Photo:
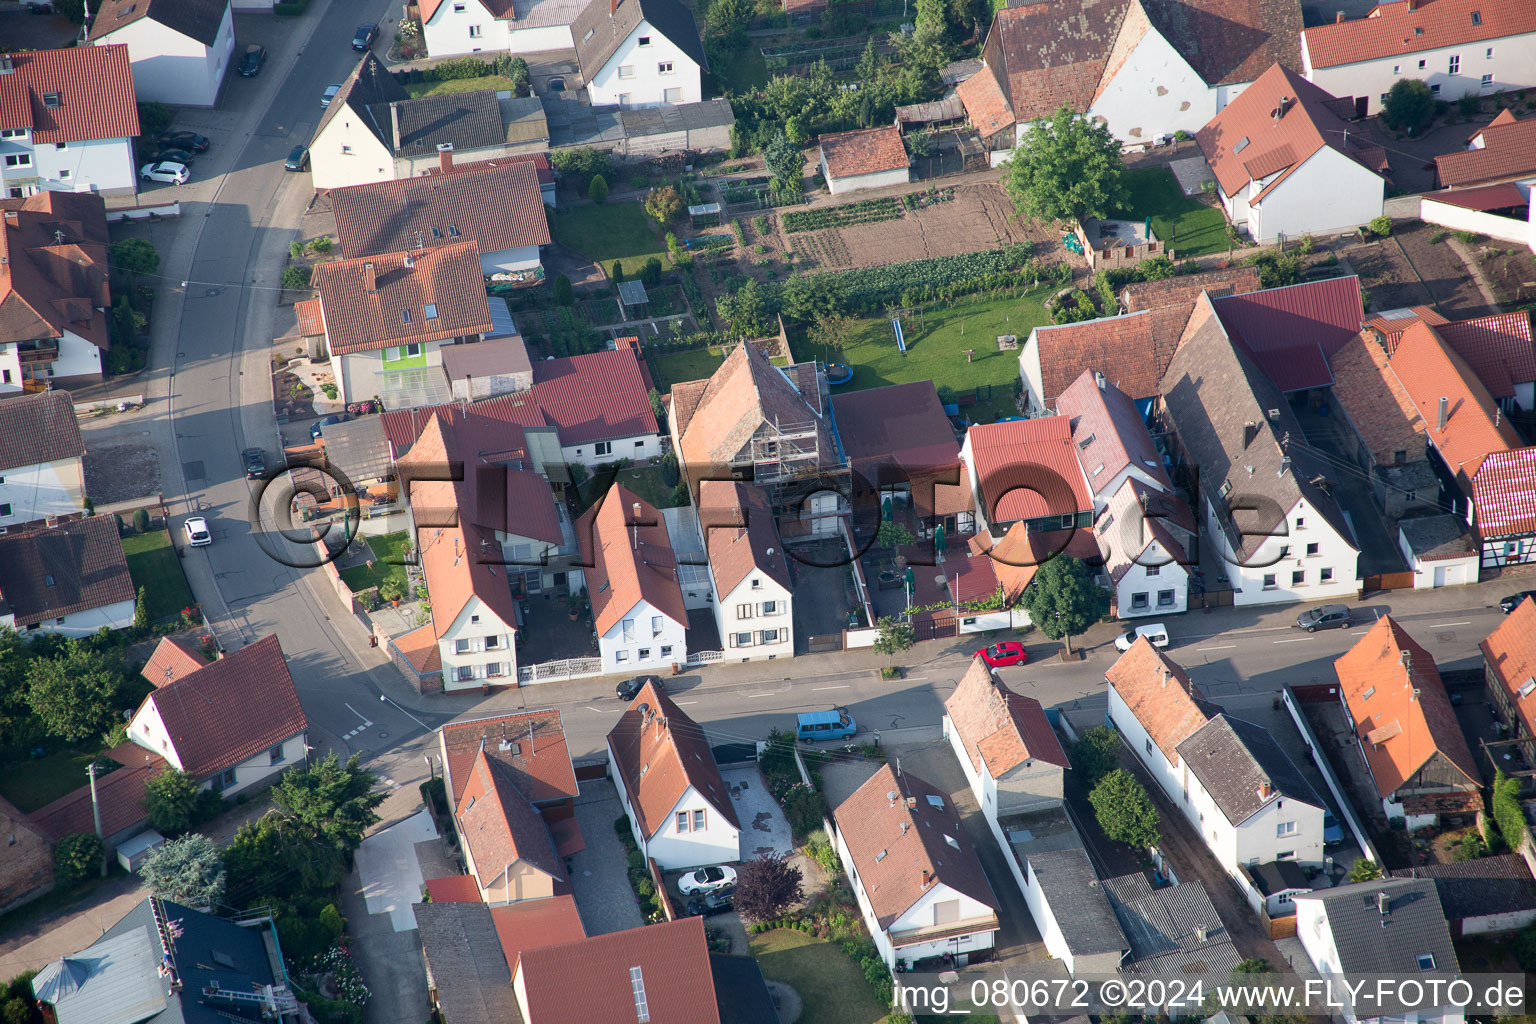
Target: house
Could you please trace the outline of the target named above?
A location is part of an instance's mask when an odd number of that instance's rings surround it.
[[[1321,976],[1343,975],[1455,976],[1460,969],[1435,883],[1428,879],[1393,878],[1338,886],[1296,896],[1297,936]],[[1410,1013],[1426,1024],[1460,1024],[1465,1015],[1460,1007],[1449,1006],[1427,1009],[1422,1003],[1409,1007],[1388,996],[1358,1010],[1347,1004],[1340,1013],[1347,1024],[1387,1021]]]
[[[0,526],[9,529],[55,517],[79,514],[85,507],[83,464],[85,449],[72,402],[66,392],[51,391],[0,401]]]
[[[700,484],[698,515],[714,593],[714,618],[729,656],[745,661],[794,656],[792,578],[766,495],[755,485],[735,481],[707,480]]]
[[[1349,525],[1328,481],[1337,468],[1315,457],[1308,447],[1287,443],[1304,435],[1281,390],[1228,334],[1209,299],[1201,298],[1161,384],[1164,419],[1176,434],[1181,459],[1199,496],[1206,533],[1223,562],[1218,571],[1230,578],[1237,606],[1352,596],[1356,594],[1358,550]]]
[[[1507,411],[1536,409],[1536,345],[1533,341],[1531,312],[1522,310],[1451,323],[1439,317],[1420,316],[1424,323],[1433,328],[1444,344],[1461,357],[1500,408]],[[1383,334],[1389,353],[1394,353],[1403,336],[1413,324],[1411,320],[1397,320],[1402,329],[1393,334]],[[1409,311],[1417,315],[1420,310]]]
[[[512,966],[512,989],[524,1024],[574,1024],[581,1021],[686,1021],[692,1024],[722,1024],[702,918],[688,918],[590,937],[576,942],[522,950]]]
[[[1337,232],[1356,228],[1382,215],[1387,169],[1386,150],[1373,142],[1366,127],[1349,125],[1356,104],[1352,95],[1334,96],[1288,68],[1275,64],[1196,133],[1196,138],[1218,182],[1223,208],[1231,224],[1261,243],[1313,233]]]
[[[1479,646],[1483,655],[1487,698],[1498,711],[1499,720],[1509,728],[1507,738],[1521,740],[1520,747],[1528,763],[1536,763],[1536,674],[1536,602],[1528,599],[1522,601]]]
[[[534,160],[518,159],[454,166],[451,152],[444,152],[442,172],[333,189],[330,196],[342,255],[355,257],[439,247],[462,241],[477,244],[484,276],[540,270],[540,249],[551,242],[540,186],[539,170]]]
[[[1199,982],[1207,992],[1213,984],[1229,983],[1232,970],[1242,958],[1203,884],[1195,880],[1155,889],[1146,872],[1103,879],[1102,888],[1131,947],[1120,973],[1124,979],[1137,974],[1150,978],[1181,977],[1191,984]]]
[[[980,658],[975,658],[946,702],[942,726],[984,815],[993,820],[1009,815],[1061,804],[1068,760],[1038,700],[1015,693],[1003,684]]]
[[[1024,522],[1029,533],[1044,533],[1092,526],[1094,507],[1089,484],[1076,457],[1069,416],[1060,415],[969,427],[961,451],[976,502],[977,519],[999,538],[1015,523]]]
[[[1050,117],[1063,105],[1081,116],[1100,121],[1127,148],[1150,147],[1181,131],[1193,133],[1276,63],[1296,67],[1301,16],[1295,5],[1267,0],[1233,5],[1214,0],[1090,0],[1066,12],[1050,3],[1027,3],[997,11],[983,48],[984,67],[956,88],[971,122],[992,151],[993,166],[1001,162],[1037,119]]]
[[[99,812],[104,843],[109,853],[119,844],[142,832],[148,824],[144,806],[148,783],[169,765],[165,758],[150,752],[130,741],[124,741],[103,754],[118,766],[105,773],[98,772],[94,795],[88,782],[29,814],[28,819],[55,843],[67,835],[79,833],[96,833],[96,817]]]
[[[679,0],[591,0],[570,25],[580,70],[592,106],[615,105],[624,108],[701,103],[701,72],[708,69],[708,62],[693,15]]]
[[[0,203],[5,224],[0,229],[0,398],[62,386],[84,385],[101,382],[103,353],[111,346],[106,316],[111,300],[107,264],[108,235],[103,200],[97,196],[49,191]]]
[[[1293,860],[1267,862],[1243,869],[1252,886],[1264,899],[1264,914],[1270,918],[1294,915],[1295,911],[1294,899],[1298,896],[1313,891],[1314,887],[1303,869]]]
[[[1387,352],[1376,339],[1380,335],[1368,328],[1344,344],[1327,362],[1334,379],[1332,391],[1335,405],[1350,430],[1336,432],[1355,462],[1369,475],[1373,496],[1388,518],[1396,519],[1411,511],[1432,509],[1438,505],[1439,486],[1428,460],[1427,427],[1414,402],[1388,365]]]
[[[127,738],[146,750],[166,758],[175,768],[193,776],[202,787],[227,795],[246,790],[308,760],[307,722],[277,636],[271,634],[166,682],[151,680],[156,686],[131,717]]]
[[[12,528],[0,535],[0,629],[11,628],[25,636],[34,633],[53,633],[68,637],[90,636],[101,629],[125,629],[134,622],[136,594],[113,517],[93,517],[70,520],[51,526]]]
[[[1393,84],[1403,77],[1425,81],[1436,98],[1453,102],[1466,95],[1483,96],[1536,85],[1536,10],[1523,3],[1486,4],[1478,0],[1398,0],[1373,7],[1366,17],[1302,29],[1299,70],[1309,81],[1335,94],[1357,96],[1355,117],[1378,115]]]
[[[7,854],[0,866],[0,912],[10,910],[47,893],[54,887],[53,841],[10,802],[0,797],[0,832],[7,836]]]
[[[602,499],[577,521],[576,529],[584,563],[585,586],[591,603],[604,672],[653,671],[686,661],[688,618],[678,578],[677,565],[664,520],[655,508],[616,482]]]
[[[1462,862],[1430,863],[1391,871],[1392,877],[1433,880],[1452,938],[1488,934],[1505,934],[1527,928],[1536,918],[1536,881],[1523,857],[1515,853],[1506,853]]]
[[[1383,616],[1334,664],[1339,683],[1339,699],[1362,756],[1368,766],[1387,818],[1403,820],[1409,831],[1439,822],[1442,815],[1467,820],[1483,807],[1480,776],[1432,656],[1389,616]]]
[[[1464,150],[1439,155],[1434,158],[1435,180],[1437,187],[1445,189],[1468,188],[1507,182],[1529,184],[1536,179],[1536,117],[1520,119],[1509,109],[1502,109],[1490,124],[1476,131],[1468,140]]]
[[[516,332],[504,298],[488,296],[493,329],[475,346],[451,346],[442,353],[442,368],[454,400],[467,403],[506,394],[532,391],[533,371],[525,340]]]
[[[582,9],[579,0],[425,0],[420,6],[420,19],[426,51],[435,57],[484,52],[488,54],[532,54],[570,49],[572,45],[571,24]]]
[[[1133,399],[1144,417],[1150,410],[1159,383],[1202,292],[1214,297],[1257,290],[1260,284],[1254,267],[1215,270],[1126,286],[1121,298],[1127,315],[1100,318],[1073,324],[1044,325],[1033,330],[1020,349],[1019,360],[1026,414],[1042,415],[1054,410],[1061,394],[1084,373],[1102,371],[1109,382]]]
[[[89,192],[104,195],[130,195],[136,192],[138,180],[133,141],[140,131],[128,46],[120,45],[0,53],[0,154],[5,158],[0,177],[3,198],[18,199],[46,191]]]
[[[999,925],[996,898],[976,852],[948,795],[910,773],[899,774],[887,763],[832,812],[836,829],[835,844],[868,930],[887,967],[910,966],[947,954],[954,956],[954,967],[963,967],[970,953],[993,949]]]
[[[1172,492],[1172,484],[1151,436],[1134,401],[1101,371],[1085,370],[1055,401],[1055,413],[1069,418],[1071,437],[1093,498],[1096,515],[1102,513],[1111,499],[1129,481],[1134,480],[1155,491]]]
[[[524,799],[536,809],[546,825],[560,858],[585,850],[585,841],[574,815],[574,801],[579,792],[559,710],[539,709],[508,714],[494,714],[456,720],[439,728],[438,755],[450,804],[456,808],[462,803],[480,754],[494,762],[495,778],[508,778]],[[478,883],[472,883],[473,899],[482,899]]]
[[[215,107],[236,47],[230,0],[104,0],[95,10],[88,40],[96,46],[123,44],[128,48],[134,88],[138,102],[160,102],[178,106]]]
[[[1482,567],[1517,564],[1536,560],[1536,456],[1536,448],[1521,447],[1520,437],[1466,361],[1445,343],[1437,328],[1418,322],[1404,331],[1389,364],[1426,422],[1428,440],[1437,457],[1437,468],[1458,512],[1478,534],[1482,549]]]
[[[519,788],[511,768],[482,748],[475,757],[454,810],[454,822],[470,873],[485,904],[495,905],[547,898],[568,890],[569,884],[563,859],[558,853],[548,827],[538,811]]]
[[[539,153],[549,145],[549,129],[539,99],[486,90],[412,98],[371,52],[365,55],[321,116],[310,145],[313,185],[321,190],[417,176],[451,165],[497,160]]]
[[[1430,589],[1474,583],[1478,581],[1481,553],[1479,544],[1462,519],[1452,515],[1433,515],[1401,520],[1398,525],[1398,543],[1410,570],[1414,575],[1413,589]]]
[[[629,816],[632,832],[641,851],[666,871],[737,861],[740,857],[741,824],[702,728],[686,715],[658,684],[647,682],[607,735],[609,771]]]
[[[57,1024],[192,1024],[276,1020],[291,1024],[301,1018],[299,1002],[288,984],[278,932],[271,917],[257,917],[240,924],[154,896],[145,897],[88,948],[49,963],[31,979],[32,992]]]
[[[457,242],[415,251],[405,250],[321,263],[315,267],[311,282],[318,294],[316,326],[323,337],[342,402],[377,395],[389,409],[430,404],[447,398],[447,379],[425,375],[421,371],[441,366],[444,345],[475,342],[492,328],[478,245],[472,242]]]
[[[1352,275],[1215,298],[1210,302],[1223,328],[1234,344],[1253,360],[1279,389],[1287,394],[1328,387],[1332,382],[1327,360],[1361,331],[1362,299],[1358,278]]]
[[[867,189],[906,184],[910,179],[910,161],[899,129],[892,124],[863,130],[824,134],[819,139],[818,165],[830,193],[836,195]]]
[[[617,349],[538,361],[533,367],[533,395],[547,423],[558,430],[562,456],[567,463],[579,463],[590,468],[624,460],[639,462],[660,457],[662,450],[660,431],[649,398],[650,387],[643,357],[637,348],[621,346]]]
[[[1108,684],[1108,719],[1165,793],[1177,794],[1176,801],[1181,803],[1187,775],[1179,745],[1200,730],[1220,709],[1202,697],[1185,671],[1141,637],[1104,673]]]
[[[1062,960],[1071,975],[1114,975],[1131,948],[1085,850],[1080,844],[1068,848],[1030,853],[1024,860],[1026,882],[1022,889],[1031,914],[1049,953]]]

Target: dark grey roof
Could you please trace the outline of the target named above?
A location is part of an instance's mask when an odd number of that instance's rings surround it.
[[[545,97],[544,106],[552,148],[622,142],[627,139],[729,126],[734,123],[733,111],[728,100],[716,99],[693,103],[623,110],[613,105],[592,106],[564,99]]]
[[[1309,890],[1313,888],[1305,873],[1296,861],[1274,861],[1247,868],[1260,892],[1266,896],[1292,890]]]
[[[636,280],[626,280],[619,283],[619,298],[621,303],[626,306],[643,305],[649,301],[643,282]]]
[[[1199,882],[1185,882],[1171,887],[1153,888],[1143,873],[1103,880],[1103,888],[1131,948],[1130,960],[1137,961],[1174,952],[1195,950],[1229,941],[1228,932],[1204,887]]]
[[[1400,520],[1398,526],[1416,557],[1422,560],[1435,560],[1475,554],[1479,549],[1463,519],[1449,514]]]
[[[570,26],[583,76],[589,82],[601,67],[609,60],[642,20],[673,43],[702,68],[707,69],[708,63],[693,15],[679,0],[618,0],[616,9],[612,8],[613,0],[592,0]]]
[[[412,908],[417,924],[430,984],[436,991],[443,1019],[454,1024],[522,1024],[511,985],[511,973],[489,907],[480,902],[414,903]]]
[[[1209,313],[1199,327],[1179,345],[1159,386],[1165,409],[1191,464],[1199,465],[1202,495],[1220,509],[1235,503],[1247,510],[1220,517],[1221,526],[1234,551],[1245,560],[1284,523],[1291,509],[1304,500],[1344,539],[1353,544],[1353,535],[1334,496],[1325,488],[1326,481],[1337,478],[1342,471],[1312,454],[1285,396],[1263,371],[1233,343],[1203,297],[1193,316]],[[1296,442],[1282,452],[1281,440],[1288,436]],[[1220,494],[1225,481],[1232,483],[1229,495]]]
[[[1326,807],[1289,757],[1266,731],[1250,723],[1221,712],[1176,746],[1178,753],[1232,825],[1240,825],[1270,801],[1272,795],[1262,792],[1265,785],[1283,797],[1306,802],[1320,808]]]
[[[524,340],[520,335],[515,334],[470,344],[444,346],[441,350],[444,372],[451,381],[470,377],[475,378],[499,375],[532,374],[532,367]]]
[[[51,391],[10,398],[0,402],[0,471],[82,456],[85,449],[71,398],[66,391]]]
[[[1536,883],[1525,860],[1517,853],[1443,864],[1427,864],[1417,868],[1397,869],[1392,872],[1394,877],[1433,879],[1445,916],[1457,920],[1525,910],[1536,909]]]
[[[503,136],[506,143],[511,144],[537,141],[546,143],[550,135],[542,100],[536,96],[521,97],[497,96],[504,130]]]
[[[494,90],[479,90],[471,92],[429,95],[396,103],[394,115],[398,120],[398,154],[413,156],[436,153],[439,144],[451,145],[458,150],[471,150],[505,145],[506,135],[500,106]]]
[[[1027,862],[1071,952],[1083,956],[1129,950],[1130,944],[1121,928],[1085,851],[1078,848],[1028,854]]]
[[[344,113],[360,118],[362,122],[387,150],[395,150],[389,107],[389,103],[410,99],[409,94],[371,52],[362,58],[352,74],[343,84],[341,92],[323,114],[314,134],[316,138],[328,126],[329,122]]]
[[[1343,974],[1422,974],[1417,957],[1425,953],[1434,956],[1435,972],[1458,971],[1458,963],[1434,880],[1397,878],[1345,885],[1298,896],[1295,900],[1320,900],[1327,919]],[[1388,896],[1387,912],[1383,914],[1378,905],[1378,893]]]
[[[757,960],[752,957],[710,953],[709,958],[720,1024],[781,1024],[772,996],[767,987]]]
[[[713,99],[700,102],[644,108],[621,109],[618,115],[626,137],[633,138],[684,131],[695,131],[707,128],[729,126],[734,123],[734,112],[728,100]]]
[[[146,17],[198,42],[210,48],[217,40],[218,31],[230,6],[230,0],[106,0],[103,4],[96,5],[90,37],[93,41],[136,21]]]
[[[387,439],[379,416],[363,416],[344,423],[325,427],[325,447],[327,460],[355,486],[368,485],[379,479],[387,478],[393,474]]]
[[[1124,966],[1123,973],[1163,979],[1177,978],[1190,985],[1198,981],[1202,983],[1205,990],[1210,991],[1215,985],[1230,982],[1233,969],[1241,962],[1242,956],[1231,941],[1223,940],[1208,943],[1198,948],[1179,950],[1135,961]]]

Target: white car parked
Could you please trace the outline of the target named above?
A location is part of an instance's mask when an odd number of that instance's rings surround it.
[[[736,882],[736,870],[729,866],[708,866],[685,874],[679,879],[678,886],[680,892],[685,895],[713,892],[733,887]]]
[[[1170,640],[1166,626],[1160,623],[1137,627],[1133,630],[1128,630],[1114,641],[1116,649],[1122,652],[1128,651],[1139,637],[1145,637],[1155,647],[1161,649],[1169,646]]]
[[[187,519],[184,523],[184,533],[188,546],[193,547],[207,546],[213,542],[205,517],[195,516]]]
[[[140,169],[140,175],[142,179],[168,183],[182,184],[187,182],[190,177],[190,170],[183,164],[171,161],[162,161],[145,165]]]

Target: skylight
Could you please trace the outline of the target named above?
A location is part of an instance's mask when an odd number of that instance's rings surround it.
[[[1528,696],[1533,692],[1536,692],[1536,677],[1526,679],[1526,681],[1518,688],[1518,697],[1522,699]]]
[[[402,323],[407,324],[411,323],[411,317],[409,308],[401,311]]]
[[[1373,686],[1365,690],[1362,695],[1362,699],[1368,699],[1376,692],[1376,688]]]
[[[960,848],[958,841],[953,837],[945,833],[944,838],[946,843],[958,851]]]
[[[650,1020],[650,1018],[641,967],[632,965],[629,970],[635,1007],[638,1021],[644,1024]]]
[[[1482,25],[1482,17],[1480,11],[1472,11],[1470,16],[1473,25],[1478,26]]]
[[[943,798],[937,795],[929,794],[927,797],[927,802],[934,807],[942,810],[944,806]]]
[[[1250,143],[1250,138],[1246,136],[1235,145],[1233,150],[1234,154],[1241,153]]]
[[[424,314],[426,319],[436,319],[438,316],[437,304],[433,303],[427,303],[424,307]]]
[[[450,223],[448,226],[449,235],[452,237],[459,237],[460,232],[456,225]]]

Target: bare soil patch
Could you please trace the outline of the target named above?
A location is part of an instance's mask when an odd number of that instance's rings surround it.
[[[1501,306],[1508,307],[1536,303],[1536,257],[1528,249],[1497,242],[1489,242],[1476,247],[1477,255],[1483,275],[1492,287]]]
[[[1395,225],[1393,234],[1430,293],[1441,314],[1451,319],[1462,319],[1486,315],[1492,312],[1472,278],[1469,270],[1453,249],[1443,242],[1430,241],[1442,229],[1419,221]],[[1376,308],[1393,308],[1377,302]]]
[[[105,439],[93,436],[84,457],[84,472],[87,493],[95,504],[101,505],[143,497],[161,491],[158,453],[145,432],[134,432]]]

